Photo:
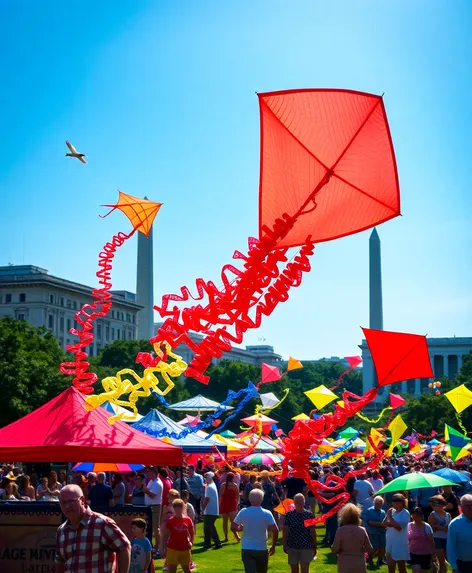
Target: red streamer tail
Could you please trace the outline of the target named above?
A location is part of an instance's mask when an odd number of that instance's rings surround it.
[[[87,360],[88,356],[84,349],[94,341],[93,323],[97,318],[106,316],[112,307],[112,295],[109,291],[112,287],[111,279],[112,263],[117,249],[134,234],[135,229],[129,234],[119,233],[113,236],[112,241],[105,244],[103,250],[99,253],[98,270],[96,274],[101,287],[92,290],[92,297],[96,300],[91,304],[84,304],[75,314],[75,318],[78,328],[71,328],[69,332],[79,339],[76,343],[66,346],[66,350],[75,354],[75,360],[61,363],[60,370],[65,375],[74,376],[72,383],[82,394],[89,394],[93,392],[93,386],[97,379],[97,374],[88,371],[90,364]]]

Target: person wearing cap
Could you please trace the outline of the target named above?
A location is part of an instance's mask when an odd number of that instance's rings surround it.
[[[189,488],[189,500],[191,504],[194,508],[196,513],[197,519],[200,520],[201,514],[201,500],[204,490],[204,481],[202,476],[195,471],[195,466],[191,464],[187,467],[188,471],[187,480]]]
[[[382,523],[383,526],[387,528],[386,541],[386,550],[388,569],[389,573],[395,573],[397,565],[399,573],[406,573],[406,563],[410,558],[408,536],[408,524],[410,521],[410,514],[405,507],[405,497],[401,494],[397,493],[393,495],[392,502],[393,507],[389,509]]]
[[[447,549],[447,557],[454,573],[472,573],[472,494],[466,494],[461,497],[460,503],[462,514],[452,520],[448,528]]]
[[[249,494],[249,499],[251,506],[240,510],[231,525],[232,531],[236,533],[243,532],[241,547],[242,551],[241,555],[245,571],[245,573],[267,573],[269,557],[275,554],[277,540],[279,531],[274,519],[272,512],[261,507],[264,495],[264,492],[258,488],[254,488]],[[272,543],[269,550],[267,549],[268,531],[272,532]]]
[[[447,503],[443,496],[438,494],[430,498],[429,502],[433,510],[428,517],[428,523],[432,528],[435,547],[435,551],[439,564],[439,573],[443,573],[447,572],[446,557],[447,533],[449,525],[452,520],[451,516],[445,509]]]
[[[218,533],[215,526],[215,522],[219,515],[219,510],[218,491],[214,482],[214,473],[211,471],[205,473],[204,477],[206,484],[204,497],[202,506],[204,525],[204,543],[203,548],[206,550],[211,547],[211,541],[213,540],[215,549],[220,549],[222,546]]]

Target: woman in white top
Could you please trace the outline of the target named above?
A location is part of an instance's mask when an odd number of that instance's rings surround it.
[[[398,493],[393,495],[392,502],[393,507],[388,510],[387,514],[382,523],[383,526],[387,528],[386,537],[386,554],[389,573],[395,573],[397,565],[399,573],[406,573],[406,563],[410,558],[408,536],[408,524],[410,521],[410,513],[405,508],[405,498],[402,494]]]

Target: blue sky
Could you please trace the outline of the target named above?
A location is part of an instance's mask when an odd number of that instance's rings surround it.
[[[217,281],[220,270],[236,249],[245,251],[248,237],[257,235],[259,158],[259,120],[256,92],[305,87],[342,87],[384,94],[396,153],[401,187],[403,216],[379,227],[383,260],[384,328],[439,336],[472,336],[472,244],[470,177],[471,128],[469,27],[472,13],[470,2],[390,1],[203,1],[51,1],[44,3],[23,0],[2,5],[0,23],[1,78],[0,138],[0,264],[36,264],[53,274],[94,286],[98,250],[115,232],[131,228],[119,211],[102,221],[100,204],[115,202],[118,189],[165,203],[154,224],[155,297],[193,283],[197,275]],[[269,342],[279,353],[303,359],[358,354],[362,326],[368,326],[368,232],[320,245],[313,258],[313,270],[257,332],[247,334],[246,343]],[[113,280],[116,289],[135,290],[136,239],[116,256]],[[64,157],[67,138],[90,157],[88,166]]]

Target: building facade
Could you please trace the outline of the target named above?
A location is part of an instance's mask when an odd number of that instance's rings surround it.
[[[228,352],[224,352],[221,358],[213,358],[212,363],[216,365],[223,360],[228,360],[257,365],[264,363],[274,366],[283,367],[282,357],[274,352],[274,348],[269,345],[251,345],[244,348],[234,347]],[[184,344],[180,344],[175,351],[185,362],[190,363],[194,353]],[[205,337],[197,332],[190,332],[189,337],[198,345]],[[164,324],[161,322],[154,325],[155,332]]]
[[[472,337],[455,337],[451,338],[427,338],[427,342],[429,353],[431,363],[436,381],[445,376],[453,380],[459,372],[462,366],[463,359],[468,353],[472,351]],[[363,340],[360,346],[362,352],[363,366],[363,393],[365,393],[375,385],[374,367],[369,349],[365,340]],[[428,384],[434,380],[426,378],[416,379],[400,382],[400,393],[419,395],[424,391],[428,389]],[[384,387],[379,389],[379,401],[384,401],[386,393],[390,387]]]
[[[75,313],[86,303],[90,304],[94,301],[91,287],[50,275],[47,270],[31,265],[11,266],[0,267],[0,317],[9,317],[26,321],[34,326],[44,326],[50,329],[59,342],[64,347],[75,342],[77,338],[68,331],[76,326]],[[109,315],[94,322],[94,342],[87,348],[89,355],[94,356],[107,344],[120,339],[132,340],[137,338],[137,313],[141,308],[135,301],[135,294],[127,291],[113,291],[113,305]]]

